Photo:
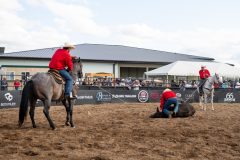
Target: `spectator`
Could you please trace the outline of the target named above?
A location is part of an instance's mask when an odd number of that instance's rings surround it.
[[[179,85],[180,89],[181,90],[185,91],[185,86],[186,82],[183,80],[181,80]]]
[[[197,85],[195,80],[192,81],[192,86],[193,88],[197,88],[198,85]]]
[[[133,85],[133,90],[139,90],[139,88],[141,85],[139,80],[136,80],[134,81],[132,87]]]
[[[21,83],[17,78],[14,83],[15,90],[19,90],[20,86],[21,86]]]
[[[174,87],[172,88],[177,87],[178,87],[177,83],[173,80],[171,80],[171,87]]]
[[[223,81],[222,86],[221,84],[221,88],[229,88],[227,81]]]
[[[236,82],[235,87],[236,88],[240,88],[240,82]]]
[[[7,90],[8,90],[8,83],[5,77],[4,77],[2,81],[1,82],[1,89],[2,91]]]

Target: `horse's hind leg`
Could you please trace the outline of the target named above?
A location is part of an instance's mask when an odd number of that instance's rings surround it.
[[[69,121],[70,117],[69,119],[70,115],[70,109],[67,104],[66,100],[63,100],[62,102],[65,107],[66,111],[67,114],[66,119],[65,125],[69,126],[70,125]]]
[[[45,100],[43,101],[44,105],[44,109],[43,112],[48,120],[49,123],[51,128],[54,130],[56,128],[50,116],[49,112],[51,101],[52,100]]]
[[[35,119],[34,121],[35,107],[37,99],[32,98],[30,101],[30,109],[29,113],[32,123],[33,128],[36,128]]]

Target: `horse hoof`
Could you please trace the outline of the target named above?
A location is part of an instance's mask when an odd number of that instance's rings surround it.
[[[71,124],[68,122],[66,122],[65,125],[68,126]]]

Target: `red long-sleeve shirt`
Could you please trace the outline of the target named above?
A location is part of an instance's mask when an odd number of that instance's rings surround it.
[[[163,110],[163,107],[165,103],[169,98],[173,98],[176,97],[176,93],[170,90],[170,91],[163,92],[160,100],[160,109]]]
[[[200,79],[204,79],[209,77],[210,76],[210,72],[206,69],[201,70],[199,71]]]
[[[18,81],[15,81],[14,84],[15,87],[20,87],[21,85],[22,84]]]
[[[54,54],[52,57],[52,58],[49,64],[49,68],[58,70],[62,70],[66,67],[68,67],[68,70],[71,71],[72,71],[73,67],[72,59],[70,54],[68,50],[64,49],[58,49]]]

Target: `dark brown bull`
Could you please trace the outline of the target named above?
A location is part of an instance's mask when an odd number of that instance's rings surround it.
[[[193,116],[196,111],[195,111],[194,107],[190,104],[183,101],[181,101],[179,105],[179,107],[178,112],[174,115],[171,117],[186,117]],[[163,113],[159,111],[159,108],[157,108],[157,111],[149,117],[152,118],[168,118],[163,114],[161,114]]]

